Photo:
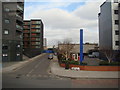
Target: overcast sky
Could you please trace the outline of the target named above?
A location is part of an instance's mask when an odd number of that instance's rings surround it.
[[[44,37],[47,38],[47,43],[49,46],[54,45],[56,45],[58,41],[63,41],[63,39],[70,38],[75,43],[79,43],[80,38],[80,34],[79,33],[81,28],[84,29],[84,42],[97,43],[99,42],[98,23],[98,14],[100,11],[100,5],[106,0],[25,0],[25,13],[24,18],[25,20],[32,19],[40,19],[43,21],[44,25]]]

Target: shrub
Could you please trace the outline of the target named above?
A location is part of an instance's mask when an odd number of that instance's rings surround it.
[[[108,61],[102,61],[98,64],[101,65],[109,65]]]
[[[108,61],[102,61],[98,64],[100,65],[104,65],[113,66],[119,66],[120,64],[120,62],[114,62],[108,63]]]
[[[66,63],[68,61],[66,60],[61,60],[62,63]]]
[[[79,65],[79,62],[77,61],[72,60],[71,62],[70,60],[70,64]]]
[[[108,65],[115,65],[120,66],[120,62],[112,62]]]
[[[88,64],[84,62],[83,61],[81,65],[86,65]]]

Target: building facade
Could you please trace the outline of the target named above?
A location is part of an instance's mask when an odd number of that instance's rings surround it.
[[[43,24],[41,20],[39,19],[33,19],[31,20],[24,20],[24,24],[23,37],[23,44],[24,54],[28,56],[29,57],[33,57],[40,54],[41,52],[42,54],[43,48],[43,32],[44,34],[43,29]]]
[[[47,38],[44,38],[44,44],[43,42],[44,50],[47,50]]]
[[[0,63],[2,60],[2,14],[0,16]],[[2,13],[2,3],[0,0],[0,13]]]
[[[22,60],[22,36],[23,26],[23,22],[24,6],[24,2],[20,2],[21,1],[19,0],[19,2],[6,2],[2,2],[2,61],[14,61],[12,60],[17,61]]]
[[[115,60],[119,60],[120,58],[120,3],[116,0],[110,0],[112,1],[105,0],[107,1],[103,3],[100,7],[100,13],[98,14],[99,18],[99,44],[100,50],[102,50],[104,51],[102,52],[106,52],[104,50],[109,50],[110,50],[113,55],[114,53],[114,55],[113,59]],[[103,54],[101,51],[100,55],[101,59],[104,58],[105,60],[105,56],[104,53]]]
[[[65,44],[58,44],[58,49],[61,50],[67,48],[73,48],[71,49],[70,49],[70,53],[73,59],[77,61],[78,59],[79,61],[80,51],[80,44],[69,44],[69,46]],[[98,44],[96,43],[86,43],[84,44],[83,45],[83,53],[84,55],[88,55],[90,50],[98,50]]]
[[[100,50],[105,49],[120,50],[120,3],[115,1],[116,2],[109,2],[107,1],[103,3],[100,7],[100,11],[101,11],[99,14],[99,42]]]

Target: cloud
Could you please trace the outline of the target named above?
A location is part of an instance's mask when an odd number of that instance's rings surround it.
[[[47,38],[48,44],[49,45],[53,45],[58,43],[56,42],[64,39],[67,38],[72,38],[72,39],[75,43],[79,43],[80,38],[79,33],[80,28],[83,28],[84,30],[84,42],[98,42],[98,19],[97,17],[101,3],[101,2],[88,3],[88,2],[84,5],[82,5],[75,10],[71,12],[69,12],[60,8],[58,8],[56,4],[54,8],[54,6],[55,2],[52,7],[53,8],[44,9],[46,8],[41,8],[41,6],[36,7],[30,7],[26,8],[25,11],[26,14],[29,10],[29,8],[30,8],[31,12],[29,15],[25,16],[25,19],[38,19],[36,18],[42,19],[43,23],[44,23],[44,27],[45,37]],[[50,7],[52,6],[47,6]],[[43,5],[42,7],[44,7]]]
[[[99,9],[101,4],[101,2],[93,2],[95,3],[91,2],[87,2],[86,4],[77,8],[73,13],[77,16],[81,18],[92,20],[97,19],[98,13],[99,13]]]

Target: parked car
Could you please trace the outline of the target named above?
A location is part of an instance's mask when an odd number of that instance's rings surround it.
[[[99,52],[92,52],[92,54],[89,54],[88,57],[91,58],[98,58],[99,56]]]
[[[51,53],[49,56],[48,54],[48,59],[51,59],[49,60],[53,59],[53,55]]]

